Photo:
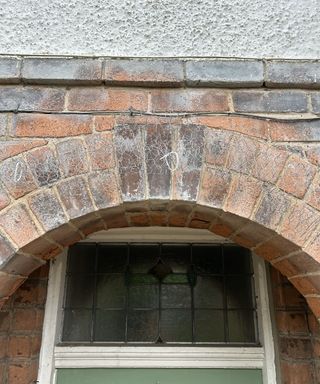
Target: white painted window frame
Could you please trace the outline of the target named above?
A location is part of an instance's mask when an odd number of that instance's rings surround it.
[[[56,370],[60,368],[212,368],[233,368],[262,369],[264,384],[276,384],[275,349],[272,329],[265,262],[258,256],[252,254],[254,271],[255,291],[257,299],[259,336],[262,347],[218,347],[210,346],[206,347],[188,346],[98,346],[66,346],[58,345],[62,326],[62,308],[66,269],[67,249],[56,259],[51,261],[41,349],[40,356],[38,378],[39,384],[55,384]],[[202,235],[195,237],[194,233],[180,234],[175,233],[172,239],[161,230],[150,235],[139,233],[139,229],[135,230],[119,235],[117,231],[112,237],[103,233],[97,234],[86,240],[94,242],[129,242],[133,241],[146,242],[168,242],[225,243],[225,239],[215,237],[210,234],[210,238],[201,230]]]

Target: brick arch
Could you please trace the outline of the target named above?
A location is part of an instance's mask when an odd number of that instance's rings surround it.
[[[189,119],[153,117],[147,118],[96,116],[94,120],[94,132],[71,131],[77,124],[81,126],[83,118],[76,115],[71,122],[63,116],[54,118],[66,126],[64,130],[70,136],[37,138],[7,143],[2,154],[0,202],[0,295],[2,303],[11,295],[32,271],[57,254],[65,247],[98,230],[128,226],[183,226],[208,229],[254,251],[269,261],[287,277],[305,297],[316,316],[320,319],[320,276],[319,253],[320,248],[319,171],[317,167],[286,148],[277,146],[270,142],[263,124],[246,118],[236,119],[228,117],[207,117]],[[37,116],[28,115],[28,124],[38,128],[44,126]],[[253,129],[244,131],[243,124],[252,124]]]

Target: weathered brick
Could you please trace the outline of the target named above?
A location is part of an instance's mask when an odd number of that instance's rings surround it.
[[[91,133],[92,131],[92,117],[87,115],[72,115],[38,114],[24,114],[22,113],[17,115],[14,120],[12,129],[11,136],[24,137],[66,137]]]
[[[148,102],[148,92],[141,89],[129,89],[125,90],[116,88],[90,87],[83,87],[81,88],[73,88],[69,91],[68,104],[68,110],[73,111],[128,111],[132,109],[135,110],[147,110]]]
[[[252,169],[254,166],[256,161],[257,155],[259,152],[260,144],[256,141],[250,138],[243,136],[234,136],[230,144],[228,163],[228,167],[231,169],[241,173],[250,174]]]
[[[202,179],[202,185],[200,191],[199,203],[204,203],[202,204],[220,208],[223,204],[228,192],[231,180],[231,175],[229,171],[224,169],[205,168]]]
[[[299,252],[289,257],[282,259],[274,261],[273,266],[279,270],[280,272],[288,277],[309,273],[320,272],[320,268],[319,263],[308,254],[303,252]]]
[[[174,90],[167,90],[163,89],[161,90],[156,90],[151,92],[152,111],[157,112],[194,112],[192,111],[201,112],[220,112],[229,111],[229,109],[227,93],[219,90],[212,90],[196,89],[188,90],[184,89]]]
[[[106,169],[113,168],[115,165],[114,153],[113,142],[113,138],[111,133],[107,132],[105,133],[97,134],[93,134],[85,138],[85,142],[86,142],[90,160],[91,166],[93,170]]]
[[[0,186],[0,210],[1,210],[10,204],[10,199],[8,195],[5,191],[1,185]]]
[[[235,234],[231,236],[231,240],[242,246],[248,248],[252,248],[263,242],[267,239],[271,238],[274,234],[273,232],[263,226],[259,225],[260,224],[250,222],[239,230]]]
[[[99,132],[102,131],[109,131],[114,129],[116,122],[115,116],[111,115],[99,115],[94,117],[94,124],[95,130]]]
[[[178,227],[183,227],[187,226],[192,210],[192,205],[187,203],[187,204],[180,202],[181,203],[177,203],[170,209],[168,218],[168,222],[169,226]]]
[[[320,276],[319,271],[315,274],[308,275],[302,276],[294,276],[290,278],[290,282],[294,285],[299,292],[304,295],[309,295],[318,294],[320,289]]]
[[[149,59],[143,59],[127,60],[124,59],[120,60],[106,60],[105,65],[105,81],[107,84],[132,86],[156,86],[160,87],[173,86],[171,87],[181,86],[184,80],[183,69],[183,63],[177,60]]]
[[[16,361],[14,360],[9,363],[8,370],[8,381],[17,384],[32,383],[37,380],[38,363],[35,361]]]
[[[58,162],[53,152],[50,148],[47,147],[43,148],[37,149],[31,152],[27,153],[26,158],[32,173],[34,177],[37,181],[40,186],[48,185],[55,182],[60,179],[60,172]]]
[[[265,185],[263,193],[258,206],[254,215],[253,219],[260,224],[272,229],[276,230],[282,219],[286,214],[288,210],[291,205],[291,201],[287,194],[283,192],[276,187],[272,185]]]
[[[231,183],[230,188],[227,199],[224,205],[224,210],[238,215],[246,218],[250,217],[253,210],[257,202],[257,200],[262,190],[262,183],[254,178],[249,177],[245,175],[234,175]]]
[[[27,336],[11,336],[9,340],[8,351],[8,353],[11,358],[20,357],[30,357],[31,355],[31,341],[29,337]]]
[[[294,338],[281,337],[280,340],[280,349],[282,356],[288,358],[305,359],[312,358],[312,347],[310,339],[299,338],[293,339]]]
[[[115,144],[116,154],[119,166],[119,170],[120,182],[123,199],[125,201],[129,201],[142,200],[145,196],[145,175],[144,152],[144,146],[142,138],[142,132],[139,126],[129,125],[122,126],[117,126],[115,133]]]
[[[194,122],[204,125],[207,127],[232,131],[259,138],[268,139],[268,124],[265,120],[240,116],[221,116],[217,115],[215,116],[205,116],[193,118]]]
[[[59,201],[53,192],[49,190],[38,193],[28,198],[29,205],[31,209],[35,215],[46,231],[54,229],[66,223],[67,219]]]
[[[4,113],[0,113],[0,136],[6,136],[7,134],[8,117],[8,114]]]
[[[285,256],[293,252],[296,252],[300,250],[298,246],[282,237],[277,235],[265,241],[256,247],[254,250],[255,253],[269,261],[275,259],[279,257]]]
[[[178,134],[176,148],[178,156],[176,164],[173,162],[171,166],[175,169],[173,181],[173,198],[178,200],[191,201],[195,201],[197,198],[199,188],[201,171],[203,164],[203,155],[205,138],[204,137],[204,129],[202,126],[198,126],[191,124],[183,124],[178,129]]]
[[[121,207],[116,207],[114,208],[108,208],[100,212],[100,213],[102,217],[105,222],[108,229],[115,228],[119,228],[128,227],[129,225],[124,209]]]
[[[279,87],[302,88],[320,88],[320,63],[316,62],[292,61],[282,61],[267,61],[266,66],[266,76],[265,85],[268,87]]]
[[[119,193],[117,182],[115,176],[112,172],[108,171],[101,171],[98,173],[94,173],[89,175],[88,179],[91,192],[95,202],[98,208],[102,209],[119,205],[121,200]]]
[[[308,194],[306,198],[307,203],[309,204],[320,211],[320,177],[318,174],[315,179],[310,188],[310,192]]]
[[[21,60],[17,58],[13,57],[1,57],[0,60],[0,83],[18,83],[20,80],[20,76]]]
[[[72,226],[68,224],[64,224],[66,225],[61,225],[57,228],[50,231],[46,233],[49,239],[59,244],[63,247],[67,247],[83,239],[83,235],[76,229]]]
[[[303,312],[293,311],[287,312],[283,311],[279,311],[275,313],[276,318],[277,330],[283,334],[292,335],[305,335],[307,336],[309,332],[308,327],[306,314]]]
[[[308,162],[304,160],[302,160],[297,156],[293,156],[287,162],[282,175],[279,181],[278,186],[285,191],[294,195],[299,198],[303,198],[316,172],[316,167],[312,165]]]
[[[15,250],[12,244],[10,244],[9,240],[4,237],[1,234],[0,237],[0,268],[3,269],[3,267],[8,261],[14,257],[15,251]]]
[[[135,214],[130,214],[129,219],[131,226],[136,226],[141,227],[150,226],[150,218],[148,214],[149,213],[139,213]]]
[[[313,372],[314,368],[310,362],[300,361],[299,362],[287,360],[281,360],[281,370],[283,378],[283,384],[290,384],[313,383]]]
[[[259,143],[259,148],[256,153],[255,159],[251,170],[251,174],[262,181],[266,181],[271,183],[275,183],[283,169],[287,159],[289,155],[287,151],[282,149],[267,145],[266,143]]]
[[[312,112],[316,113],[320,113],[320,92],[315,92],[311,94],[311,98]]]
[[[167,226],[168,224],[168,214],[167,212],[155,211],[151,211],[150,213],[149,211],[150,225],[153,226]]]
[[[218,166],[224,166],[226,162],[231,140],[233,136],[231,132],[222,131],[218,130],[208,129],[206,130],[205,145],[205,161],[210,164]]]
[[[303,246],[306,241],[311,237],[314,236],[318,226],[320,223],[320,217],[319,212],[307,205],[302,202],[297,202],[290,210],[288,215],[284,219],[280,231],[281,235],[287,239],[298,245]]]
[[[19,92],[20,94],[20,92],[18,87],[6,86],[1,86],[0,89],[0,111],[17,111],[18,109],[20,98]]]
[[[308,121],[304,120],[291,122],[272,121],[268,122],[270,134],[272,141],[281,142],[318,142],[320,139],[320,121],[316,120],[310,120]]]
[[[18,198],[24,195],[37,188],[35,181],[32,176],[32,174],[22,157],[18,157],[14,158],[11,158],[4,161],[0,164],[0,175],[2,182],[6,187],[11,195],[15,198]]]
[[[15,253],[13,257],[8,260],[2,268],[2,271],[12,274],[25,276],[29,276],[32,272],[40,267],[45,264],[45,261],[41,260],[40,258],[26,255],[18,254],[20,253]]]
[[[316,165],[319,166],[320,166],[320,146],[315,147],[307,148],[305,152],[308,159],[311,163]]]
[[[21,111],[60,111],[64,109],[65,90],[61,88],[32,87],[26,87],[21,89],[20,94],[18,97],[18,103],[19,101],[18,110]]]
[[[34,148],[42,146],[47,144],[47,141],[43,139],[28,140],[24,140],[21,139],[17,140],[11,140],[1,141],[0,144],[0,161],[2,161],[10,157],[12,157],[19,154]]]
[[[58,157],[61,169],[65,177],[68,177],[85,173],[88,169],[88,161],[86,152],[83,141],[80,139],[71,139],[64,141],[60,142],[56,145]]]
[[[14,275],[8,274],[4,272],[0,272],[0,297],[7,297],[14,293],[17,288],[21,285],[26,278],[24,276]]]
[[[30,307],[38,305],[40,306],[45,304],[46,299],[47,287],[47,280],[42,281],[38,279],[28,278],[15,294],[13,298],[13,304],[15,308],[22,307]]]
[[[320,317],[320,296],[313,296],[315,297],[310,296],[308,297],[306,297],[307,302],[309,305],[312,311],[319,321]]]
[[[171,184],[171,169],[176,167],[178,159],[176,157],[172,152],[172,130],[170,126],[164,125],[151,125],[146,127],[145,132],[145,154],[146,170],[149,193],[150,198],[167,198],[170,196]]]
[[[233,94],[233,102],[235,111],[242,112],[279,112],[277,113],[286,112],[307,112],[308,108],[308,101],[307,94],[302,91],[280,91],[235,91]]]
[[[67,212],[71,219],[79,217],[94,211],[93,204],[90,197],[89,192],[84,179],[81,177],[77,177],[61,183],[57,186],[59,192],[60,198]]]
[[[66,58],[25,58],[23,63],[22,76],[23,81],[27,83],[38,84],[84,84],[88,83],[93,84],[100,84],[102,81],[102,61],[98,59]]]
[[[186,63],[186,83],[190,86],[204,86],[217,87],[221,86],[230,87],[260,87],[263,83],[263,62],[260,60],[225,60],[218,59],[214,60],[188,61]]]

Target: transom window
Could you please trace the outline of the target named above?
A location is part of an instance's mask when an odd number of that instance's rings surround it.
[[[250,252],[240,247],[232,245],[153,243],[155,244],[109,244],[79,243],[69,249],[67,266],[65,296],[63,310],[63,320],[62,343],[83,343],[160,344],[244,344],[258,345],[257,314],[254,290],[252,261]]]

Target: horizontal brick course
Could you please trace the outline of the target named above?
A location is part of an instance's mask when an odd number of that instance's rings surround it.
[[[302,61],[298,62],[290,61],[266,61],[266,78],[265,83],[267,87],[271,87],[310,88],[320,88],[320,62],[314,62]]]
[[[178,60],[163,60],[141,59],[135,59],[133,60],[106,60],[104,77],[106,84],[132,86],[130,85],[139,86],[152,86],[165,87],[169,86],[173,87],[177,86],[181,86],[184,80],[183,67],[183,62]]]
[[[0,84],[10,83],[11,84],[18,83],[20,80],[20,72],[21,64],[22,60],[18,58],[12,57],[1,57],[0,60]]]
[[[49,58],[25,58],[23,62],[22,75],[23,81],[27,83],[40,84],[86,84],[84,83],[99,84],[102,82],[102,61],[98,59],[89,59]]]
[[[186,61],[186,84],[189,86],[232,87],[258,87],[263,85],[263,65],[262,61],[256,60],[202,60],[200,61]]]

